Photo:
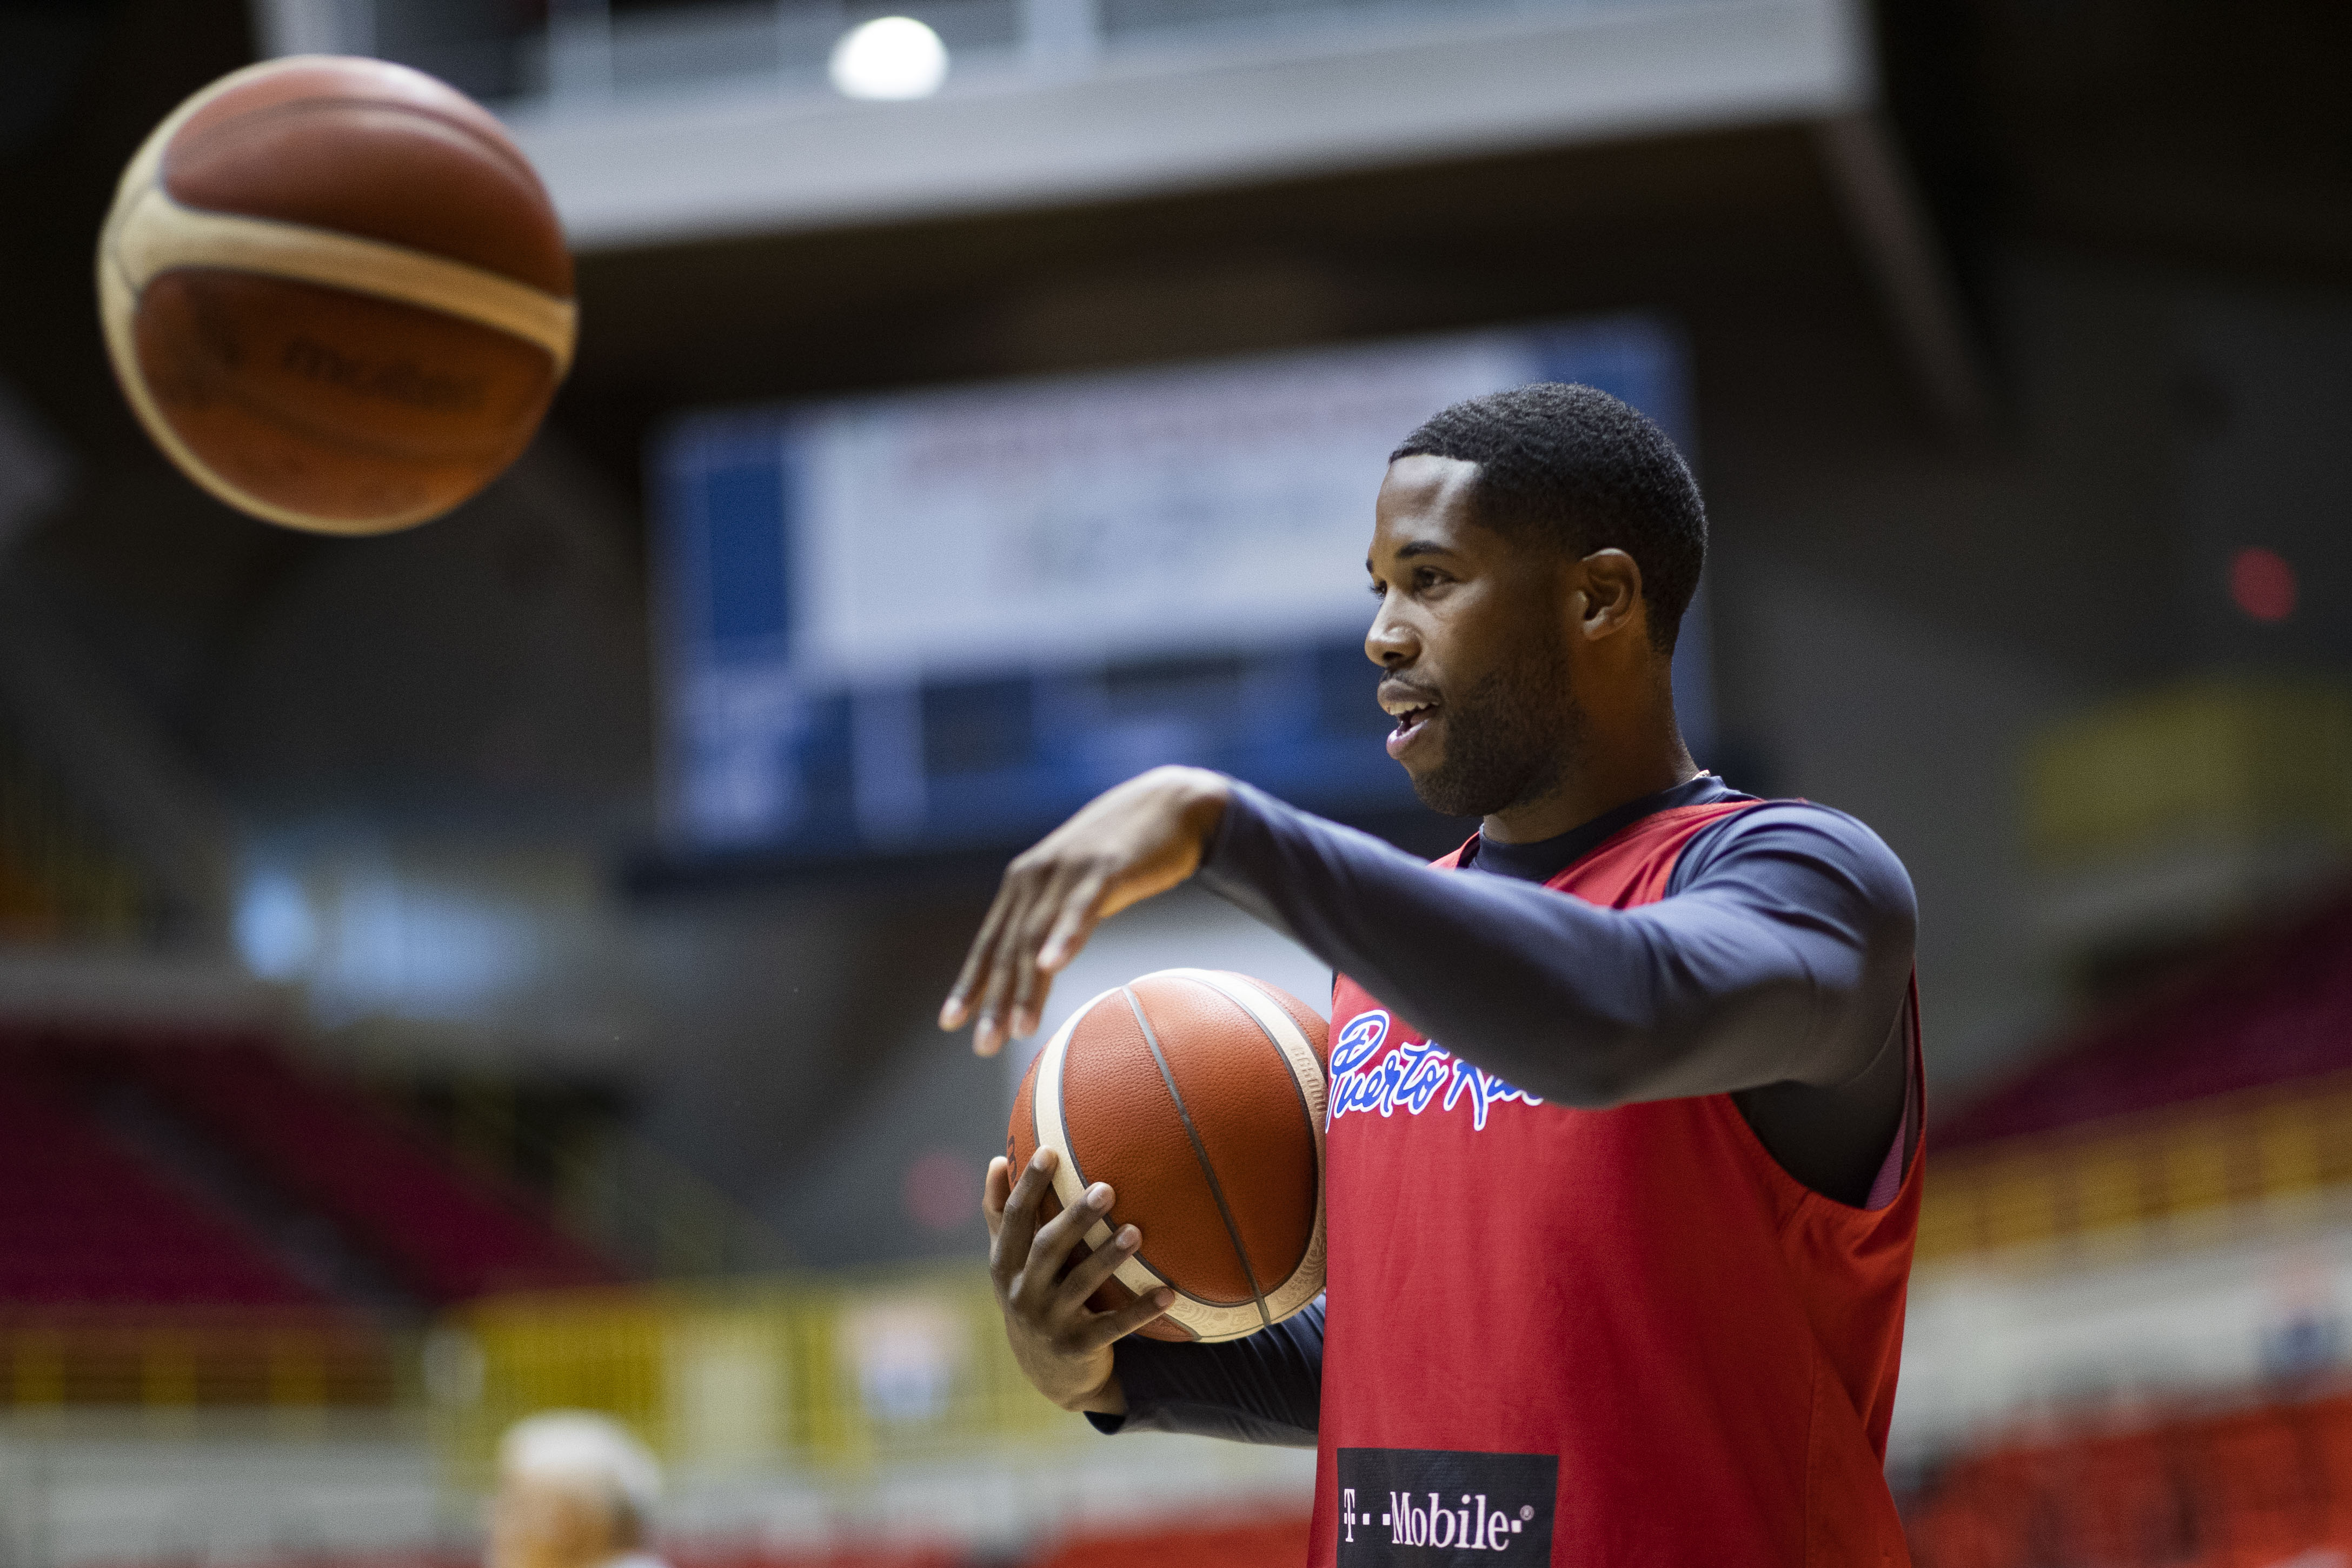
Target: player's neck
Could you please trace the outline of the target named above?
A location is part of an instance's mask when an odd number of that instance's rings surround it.
[[[1563,770],[1559,784],[1545,795],[1482,818],[1481,837],[1502,843],[1531,843],[1565,834],[1622,805],[1687,782],[1699,773],[1675,723],[1669,693],[1664,710],[1624,715],[1622,723],[1595,722],[1598,716],[1587,711],[1582,742]]]

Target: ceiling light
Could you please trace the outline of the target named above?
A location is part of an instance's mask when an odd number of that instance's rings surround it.
[[[949,70],[948,50],[935,31],[924,23],[908,16],[887,16],[866,22],[845,34],[836,43],[829,61],[829,79],[844,96],[859,99],[895,100],[925,98],[938,91]]]

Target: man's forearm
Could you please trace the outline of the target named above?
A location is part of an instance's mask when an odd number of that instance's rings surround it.
[[[1087,1411],[1097,1428],[1108,1432],[1150,1430],[1184,1433],[1274,1446],[1313,1447],[1318,1437],[1325,1309],[1319,1300],[1291,1318],[1242,1340],[1210,1345],[1166,1343],[1132,1336],[1118,1342],[1115,1352],[1123,1413]]]
[[[1214,891],[1281,929],[1363,985],[1428,1037],[1522,1089],[1559,1103],[1588,1106],[1742,1089],[1819,1073],[1817,1025],[1865,983],[1887,990],[1886,976],[1867,973],[1867,933],[1823,933],[1819,921],[1783,931],[1767,913],[1730,897],[1699,894],[1632,910],[1605,910],[1530,883],[1484,875],[1440,875],[1390,847],[1236,786],[1201,875]],[[1868,1044],[1885,1037],[1882,1018]]]

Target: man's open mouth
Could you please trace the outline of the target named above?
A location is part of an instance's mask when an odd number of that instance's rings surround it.
[[[1391,757],[1400,757],[1439,713],[1442,705],[1433,700],[1423,700],[1415,693],[1399,693],[1382,698],[1382,705],[1394,720],[1395,727],[1386,739],[1386,748]]]

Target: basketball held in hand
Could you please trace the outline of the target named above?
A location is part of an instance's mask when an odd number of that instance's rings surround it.
[[[1109,1310],[1163,1285],[1176,1292],[1172,1307],[1139,1332],[1160,1340],[1215,1342],[1243,1338],[1297,1312],[1320,1292],[1324,1279],[1323,1154],[1328,1059],[1325,1022],[1300,1001],[1265,983],[1226,972],[1172,968],[1096,996],[1059,1028],[1032,1063],[1016,1096],[1006,1151],[1017,1173],[1042,1144],[1057,1150],[1048,1215],[1076,1203],[1093,1182],[1110,1184],[1116,1205],[1086,1233],[1085,1247],[1102,1247],[1124,1224],[1138,1226],[1143,1243],[1090,1302]]]
[[[571,361],[575,330],[572,265],[552,205],[534,172],[494,117],[455,89],[409,68],[362,58],[300,56],[238,70],[194,95],[163,122],[131,162],[100,237],[98,264],[101,319],[115,374],[150,436],[193,480],[226,502],[274,523],[325,533],[368,534],[404,528],[443,513],[486,486],[527,447]]]

